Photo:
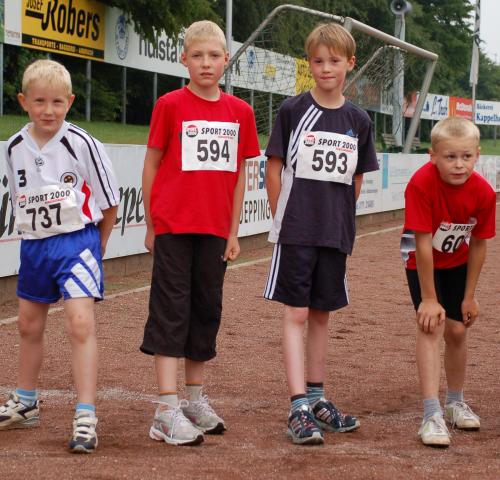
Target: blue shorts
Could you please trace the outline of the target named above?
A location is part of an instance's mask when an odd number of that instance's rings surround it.
[[[264,294],[265,299],[274,300],[293,307],[306,307],[326,311],[334,311],[346,306],[349,302],[346,278],[346,259],[347,255],[334,248],[283,244],[277,243],[274,249],[268,278]]]
[[[89,224],[83,229],[70,233],[57,235],[43,239],[21,240],[21,263],[19,273],[17,291],[18,297],[32,301],[44,303],[55,303],[62,295],[65,300],[73,298],[91,298],[102,299],[104,290],[103,283],[103,274],[100,235],[98,228],[93,224]]]

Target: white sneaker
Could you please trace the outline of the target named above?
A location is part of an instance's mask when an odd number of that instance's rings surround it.
[[[183,413],[183,408],[189,403],[185,400],[181,400],[176,408],[168,404],[160,402],[158,407],[155,413],[153,424],[150,429],[149,436],[153,439],[159,441],[164,441],[169,444],[174,445],[198,445],[204,441],[203,433],[190,422]]]
[[[83,410],[76,413],[73,420],[73,434],[69,444],[69,450],[73,453],[92,453],[97,448],[98,442],[96,427],[98,420],[95,415],[85,410]]]
[[[33,406],[26,406],[21,402],[15,392],[12,392],[4,405],[0,405],[0,430],[36,427],[39,425],[39,417],[40,413],[39,408],[39,401],[36,401]]]
[[[215,412],[209,403],[208,396],[202,395],[198,401],[189,401],[187,406],[182,407],[184,415],[199,429],[205,433],[210,434],[222,434],[226,429],[225,423]]]
[[[444,420],[440,413],[435,413],[429,420],[423,421],[418,433],[421,437],[422,443],[425,445],[439,447],[448,447],[450,444],[450,436]]]
[[[465,402],[452,402],[445,405],[445,419],[454,427],[458,429],[469,430],[478,430],[480,427],[480,419]]]

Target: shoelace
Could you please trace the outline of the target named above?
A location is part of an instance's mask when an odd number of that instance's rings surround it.
[[[463,402],[456,402],[455,406],[461,409],[461,413],[468,419],[478,420],[479,418],[471,409],[467,403]],[[453,423],[455,426],[456,422],[456,411],[454,408],[453,417]]]
[[[435,429],[438,434],[449,434],[448,430],[444,422],[444,420],[436,418],[437,417],[432,417],[430,420],[434,426]]]
[[[193,408],[199,413],[203,415],[215,415],[215,412],[209,403],[209,400],[207,395],[202,395],[199,400],[189,402],[189,405]]]
[[[311,415],[306,411],[301,411],[300,413],[299,420],[305,429],[317,429],[317,425],[316,424],[312,419]]]
[[[153,401],[153,403],[161,405],[166,405],[170,407],[169,412],[172,416],[172,424],[170,436],[172,438],[174,437],[176,430],[177,426],[187,425],[192,426],[191,422],[186,418],[182,410],[182,408],[188,407],[189,403],[187,400],[184,399],[179,401],[178,406],[173,406],[165,402],[157,401]]]

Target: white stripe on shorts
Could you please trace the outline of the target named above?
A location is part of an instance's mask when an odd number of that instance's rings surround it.
[[[98,298],[102,298],[102,297],[96,284],[94,279],[86,269],[79,262],[72,267],[71,271],[78,279],[88,290],[92,295],[93,297]]]
[[[345,274],[344,279],[344,286],[345,290],[346,298],[348,304],[350,303],[349,299],[348,288],[347,276]]]
[[[89,249],[85,249],[84,251],[80,253],[80,257],[84,262],[90,270],[94,276],[97,285],[99,288],[101,281],[101,272],[97,261]]]
[[[70,297],[73,298],[81,298],[88,297],[87,293],[82,290],[74,280],[70,278],[64,283],[64,287],[67,291]]]
[[[281,250],[281,245],[277,243],[274,247],[270,270],[269,271],[269,275],[264,293],[264,297],[268,299],[272,299],[275,289],[278,276]]]

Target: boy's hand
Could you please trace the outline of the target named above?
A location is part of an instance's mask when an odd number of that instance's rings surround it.
[[[433,333],[434,329],[445,321],[446,314],[444,309],[436,299],[423,299],[418,308],[416,318],[417,323],[422,331],[426,333]]]
[[[154,253],[154,242],[155,236],[154,231],[152,227],[147,227],[144,244],[146,249],[152,254]]]
[[[238,239],[235,235],[230,235],[227,240],[226,246],[223,258],[224,261],[234,261],[238,256],[240,252],[240,248],[239,244]]]
[[[463,322],[466,328],[468,328],[474,323],[478,316],[479,312],[479,305],[475,297],[470,299],[464,299],[461,306]]]

